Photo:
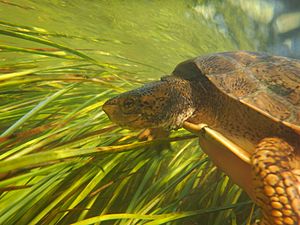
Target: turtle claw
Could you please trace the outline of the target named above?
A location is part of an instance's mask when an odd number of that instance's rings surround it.
[[[146,128],[148,129],[144,129],[141,133],[139,133],[137,137],[139,140],[146,141],[151,141],[157,139],[161,139],[168,138],[171,132],[162,128]],[[170,149],[171,147],[169,142],[167,141],[162,141],[156,144],[155,145],[155,149],[161,150],[164,149]]]

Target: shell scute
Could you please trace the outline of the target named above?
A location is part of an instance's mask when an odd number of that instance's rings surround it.
[[[265,53],[252,52],[246,51],[240,51],[236,52],[225,52],[224,55],[237,61],[238,61],[241,66],[250,66],[259,62],[266,62],[270,61],[271,56]]]
[[[200,67],[201,72],[207,75],[210,74],[214,74],[227,73],[232,71],[236,69],[235,65],[232,62],[224,60],[224,56],[216,54],[214,55],[209,55],[205,57],[202,57],[196,58],[195,62],[198,67],[199,69]]]
[[[240,98],[256,92],[259,88],[257,81],[250,78],[247,75],[244,71],[240,70],[237,70],[230,73],[226,73],[219,76],[209,76],[209,80],[210,80],[219,87],[222,86],[223,91],[224,91],[228,94],[236,98]]]
[[[269,63],[264,63],[255,65],[249,68],[254,77],[271,91],[280,96],[284,98],[294,105],[300,105],[300,63],[293,60],[290,62],[284,61],[286,62],[279,63],[273,60]],[[274,57],[274,59],[278,59],[280,57]]]
[[[202,75],[206,76],[215,86],[225,94],[256,110],[275,121],[280,122],[290,127],[300,134],[300,60],[292,59],[279,56],[274,56],[263,53],[259,53],[243,51],[229,52],[215,54],[194,59],[194,62],[200,70]]]
[[[255,106],[256,107],[262,111],[281,121],[286,120],[291,116],[291,110],[290,110],[288,105],[276,98],[276,96],[273,96],[268,93],[264,92],[258,92],[253,96],[246,98],[242,99],[242,102],[247,103],[251,106]]]

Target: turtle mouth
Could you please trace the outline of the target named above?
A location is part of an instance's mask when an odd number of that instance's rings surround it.
[[[102,109],[107,115],[111,121],[115,123],[124,128],[136,129],[144,127],[141,120],[142,116],[141,114],[124,114],[120,109],[118,105],[114,104],[109,104],[105,103],[102,107]]]
[[[135,114],[136,118],[123,120],[115,121],[113,121],[123,128],[132,129],[136,129],[143,128],[143,126],[138,126],[138,123],[136,127],[136,124],[139,120],[141,118],[141,114],[137,114],[136,116]]]

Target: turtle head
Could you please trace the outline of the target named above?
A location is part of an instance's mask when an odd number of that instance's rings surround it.
[[[193,114],[194,110],[191,94],[192,90],[190,82],[171,76],[167,76],[158,81],[149,83],[139,88],[119,95],[107,101],[103,106],[104,112],[109,116],[110,120],[123,127],[131,129],[150,128],[156,128],[160,127],[168,129],[175,129],[181,127],[182,123]]]

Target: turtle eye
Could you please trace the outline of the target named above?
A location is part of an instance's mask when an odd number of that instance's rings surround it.
[[[131,108],[133,106],[134,100],[132,99],[126,99],[123,104],[125,108]]]
[[[123,102],[122,107],[124,111],[125,112],[129,112],[133,110],[135,106],[135,102],[133,98],[127,98],[129,99],[125,99]]]

